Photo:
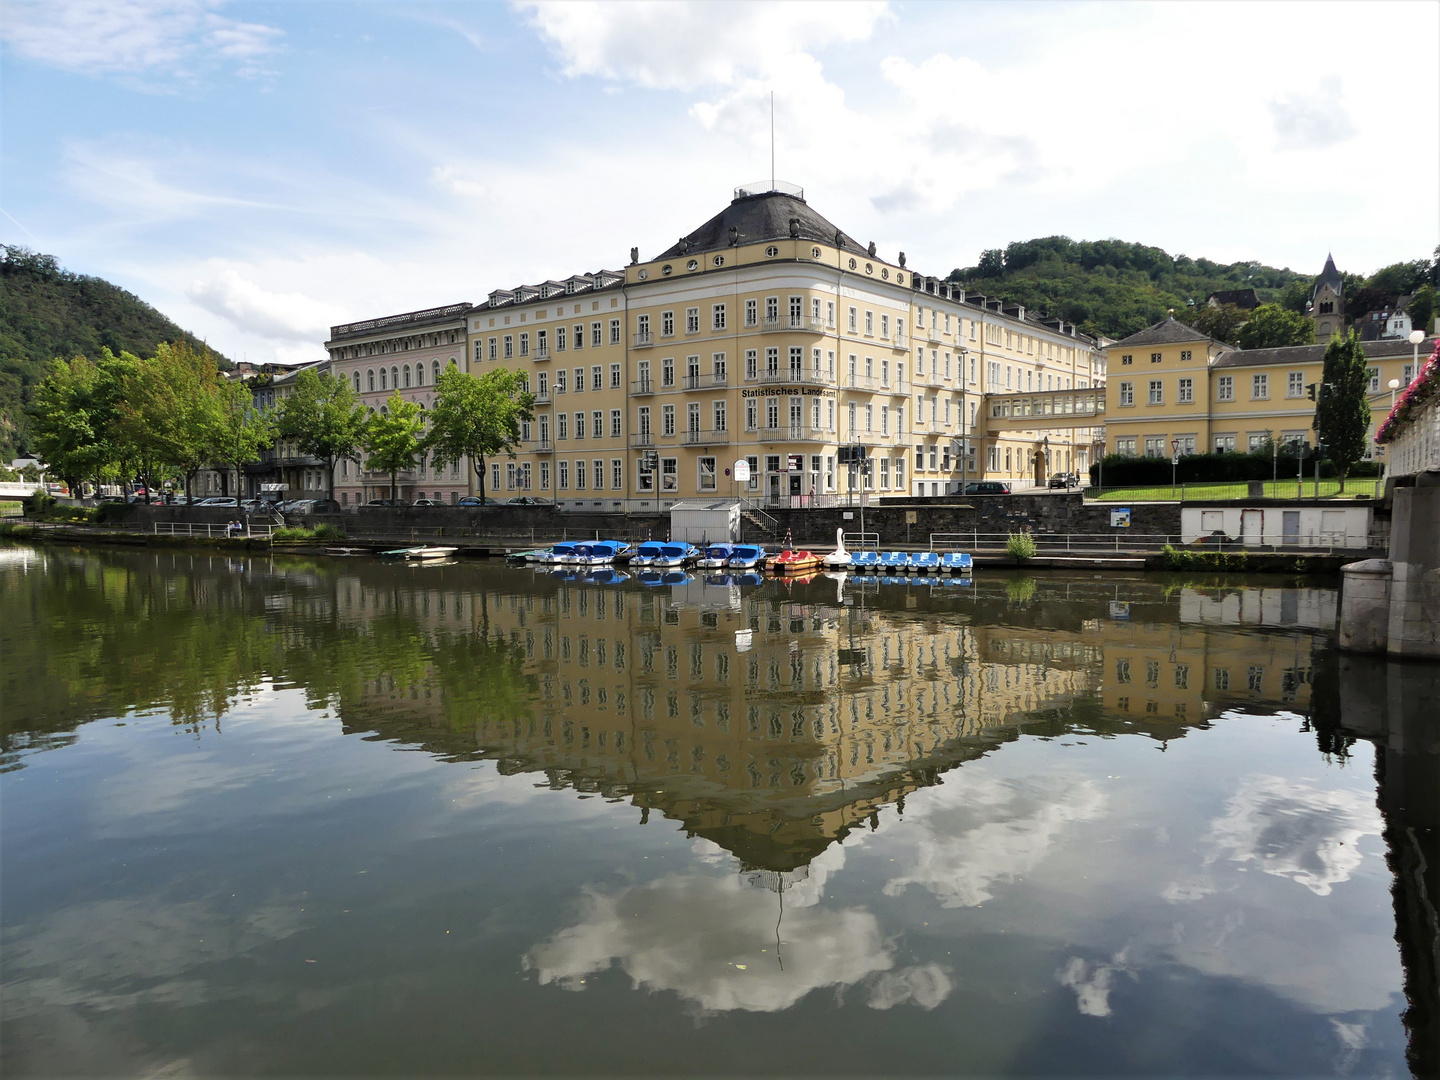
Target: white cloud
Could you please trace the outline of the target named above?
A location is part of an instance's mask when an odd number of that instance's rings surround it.
[[[525,968],[536,971],[540,982],[582,991],[588,979],[618,963],[639,990],[672,992],[704,1011],[776,1012],[788,1008],[816,989],[866,983],[871,1007],[887,1009],[907,1002],[931,1010],[948,996],[953,986],[946,972],[934,964],[894,971],[895,959],[874,915],[863,908],[831,909],[820,905],[826,879],[843,864],[844,857],[837,846],[810,863],[808,874],[716,875],[713,870],[670,875],[611,894],[588,890],[582,898],[580,920],[532,948],[524,957]]]
[[[809,49],[868,39],[889,8],[884,2],[808,3],[714,2],[678,3],[627,0],[581,4],[540,1],[516,3],[516,8],[559,57],[566,77],[592,76],[653,89],[691,90],[702,86],[731,85],[750,73],[769,77],[800,53]]]
[[[913,866],[885,883],[885,895],[898,895],[914,883],[936,895],[944,907],[972,907],[992,898],[998,884],[1016,881],[1037,868],[1049,854],[1066,826],[1100,816],[1107,799],[1092,781],[1057,775],[1011,780],[983,776],[963,777],[957,782],[929,792],[927,800],[915,800],[907,810],[906,831],[917,831]]]
[[[1294,881],[1320,896],[1328,896],[1335,885],[1348,881],[1364,859],[1358,842],[1365,836],[1379,835],[1383,823],[1374,802],[1357,793],[1341,790],[1324,790],[1278,776],[1249,776],[1226,804],[1226,813],[1213,821],[1205,841],[1210,848],[1207,864],[1223,857],[1234,863],[1255,863],[1268,874]]]
[[[1116,976],[1123,973],[1134,979],[1135,975],[1129,964],[1126,953],[1123,949],[1108,963],[1088,961],[1080,957],[1072,957],[1056,974],[1059,984],[1076,992],[1078,1011],[1083,1015],[1104,1018],[1112,1014],[1109,998]]]
[[[1341,100],[1341,84],[1338,76],[1322,80],[1318,93],[1305,95],[1287,94],[1274,99],[1268,104],[1281,147],[1297,149],[1326,149],[1347,141],[1358,132]]]
[[[300,292],[279,293],[268,291],[233,268],[224,268],[214,275],[197,280],[188,290],[189,298],[206,310],[227,319],[240,330],[268,339],[316,343],[327,339],[329,327],[339,321],[340,309],[326,305]]]
[[[252,76],[266,73],[265,60],[278,50],[282,31],[272,26],[232,19],[218,13],[219,3],[202,0],[10,0],[0,27],[0,36],[20,56],[76,74],[142,78],[149,75],[188,75],[214,58],[231,62],[240,75]]]

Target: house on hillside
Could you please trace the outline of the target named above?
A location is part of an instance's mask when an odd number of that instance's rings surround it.
[[[1260,306],[1261,302],[1253,288],[1225,290],[1213,292],[1207,297],[1206,306],[1212,307],[1231,305],[1247,311],[1252,310]]]
[[[1402,338],[1407,338],[1412,330],[1412,321],[1409,308],[1412,297],[1407,295],[1399,298],[1394,305],[1369,312],[1355,320],[1353,326],[1363,341],[1371,341]]]

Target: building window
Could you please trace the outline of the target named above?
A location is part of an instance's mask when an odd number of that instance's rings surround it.
[[[488,339],[488,358],[492,361],[497,360],[497,339],[493,337]]]
[[[1137,437],[1120,437],[1116,439],[1116,453],[1119,455],[1133,457],[1137,454]]]
[[[1148,387],[1148,404],[1154,405],[1163,404],[1163,382],[1160,380],[1149,380]]]
[[[602,459],[593,459],[593,488],[596,490],[604,490],[605,468],[605,461]]]
[[[557,489],[564,490],[569,488],[569,462],[560,460],[557,464]]]
[[[670,437],[675,435],[675,406],[672,404],[662,405],[662,436]]]
[[[699,307],[691,307],[686,310],[686,334],[694,334],[698,333],[700,329],[699,318]]]
[[[1145,457],[1158,457],[1162,458],[1166,456],[1166,438],[1162,435],[1157,436],[1145,436]]]
[[[754,299],[749,299],[745,301],[744,312],[745,310],[744,321],[746,327],[755,327],[758,323],[758,301]]]
[[[609,337],[611,346],[621,344],[622,340],[622,324],[620,319],[612,319],[610,322],[610,333]]]
[[[858,312],[858,308],[851,306],[848,310],[848,331],[853,334],[857,332]]]
[[[584,459],[580,459],[575,462],[575,488],[578,490],[584,490],[587,485],[587,480],[586,463]]]
[[[529,355],[529,336],[528,332],[522,332],[519,336],[519,356],[524,357]]]
[[[563,412],[556,413],[556,436],[557,440],[566,440],[567,436],[568,414]]]
[[[1226,375],[1218,376],[1217,385],[1217,393],[1216,397],[1217,401],[1234,401],[1234,383],[1233,376]]]
[[[577,350],[583,349],[585,342],[584,328],[583,324],[577,324],[573,327],[572,338],[572,347]]]
[[[641,406],[638,410],[638,432],[641,436],[648,437],[651,433],[651,413],[650,406]]]
[[[1150,359],[1151,363],[1160,363],[1162,359],[1162,354],[1158,352],[1151,353]]]
[[[622,385],[622,364],[613,362],[610,366],[610,389],[619,389]]]
[[[1182,363],[1191,361],[1192,357],[1192,352],[1189,350],[1182,350],[1180,353],[1180,360]]]
[[[1299,398],[1305,396],[1304,375],[1303,371],[1292,371],[1287,374],[1287,398]],[[1375,380],[1378,385],[1378,369],[1372,369],[1375,373]]]
[[[1183,404],[1189,404],[1194,402],[1194,382],[1192,378],[1182,378],[1178,380],[1178,403]]]
[[[597,321],[591,324],[591,341],[592,347],[600,348],[603,344],[603,324]]]
[[[661,458],[661,493],[678,491],[678,458]]]
[[[1377,367],[1371,367],[1367,369],[1367,390],[1371,393],[1378,393],[1380,390],[1380,369]]]
[[[611,488],[618,491],[624,487],[624,459],[611,459]]]
[[[1268,374],[1261,373],[1252,375],[1252,399],[1264,399],[1268,398]]]
[[[622,433],[622,410],[613,408],[610,412],[610,438],[619,438]]]
[[[661,376],[661,383],[662,387],[673,387],[675,384],[675,363],[674,358],[664,358],[661,362],[662,367]]]
[[[513,335],[505,335],[503,339],[504,347],[504,358],[509,359],[514,357],[514,340]]]
[[[712,330],[719,331],[726,329],[726,305],[722,303],[712,305]]]
[[[698,462],[698,489],[703,492],[710,492],[717,490],[716,457],[699,457]]]
[[[602,365],[593,365],[591,371],[591,389],[598,392],[604,388],[604,370]]]
[[[565,326],[558,326],[555,330],[555,349],[563,352],[566,348],[567,332]]]
[[[1130,406],[1134,405],[1134,382],[1122,381],[1119,385],[1119,404],[1122,406]]]
[[[662,336],[674,336],[674,311],[665,311],[661,313],[661,332]]]
[[[593,438],[599,439],[604,437],[604,411],[596,409],[591,413],[591,429]]]
[[[1133,354],[1123,354],[1121,357],[1121,364],[1124,366],[1128,366],[1133,364]]]
[[[582,411],[574,413],[574,436],[576,440],[582,440],[586,438],[586,414]]]
[[[1236,448],[1236,435],[1232,433],[1223,433],[1214,435],[1214,448],[1217,453],[1234,452]]]
[[[712,404],[712,414],[713,430],[717,432],[723,432],[727,430],[727,402],[723,399],[717,399]]]

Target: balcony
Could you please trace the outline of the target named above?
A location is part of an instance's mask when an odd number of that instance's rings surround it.
[[[542,437],[535,440],[535,452],[540,453],[553,453],[555,450],[555,444],[550,438]]]
[[[852,374],[844,377],[843,388],[861,390],[874,390],[876,386],[876,379],[871,376]]]
[[[772,318],[768,317],[760,320],[759,329],[763,332],[794,331],[802,331],[816,333],[834,333],[835,324],[822,318],[799,316],[783,316]]]
[[[745,432],[745,439],[762,443],[799,442],[836,442],[836,432],[803,424],[799,425],[785,425],[773,427],[761,427],[749,429]]]
[[[637,348],[651,347],[654,343],[653,335],[648,331],[638,332],[632,335],[632,347]]]
[[[753,376],[747,376],[746,381],[763,385],[790,384],[819,385],[829,385],[834,381],[824,373],[811,370],[783,368],[762,370]]]
[[[682,385],[684,390],[699,390],[715,388],[722,388],[728,386],[728,377],[726,373],[713,373],[706,375],[688,375],[683,378]]]
[[[533,396],[533,404],[538,405],[547,405],[551,403],[551,396],[548,389],[537,391]]]
[[[543,346],[537,346],[531,357],[535,362],[547,361],[551,359],[551,354],[548,345]]]
[[[688,430],[682,433],[682,444],[688,446],[702,446],[726,444],[731,441],[731,433],[727,430],[722,429],[714,430],[698,430]]]
[[[629,437],[629,446],[637,448],[647,448],[655,446],[655,436],[653,432],[632,433]]]
[[[650,395],[655,392],[653,379],[643,378],[642,379],[632,380],[630,391],[631,395]]]

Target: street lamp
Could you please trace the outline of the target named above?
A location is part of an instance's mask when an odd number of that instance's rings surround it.
[[[1401,384],[1399,379],[1391,379],[1388,383],[1388,387],[1390,391],[1390,412],[1394,411],[1396,393]]]
[[[1181,441],[1178,437],[1171,440],[1172,449],[1172,497],[1174,496],[1178,483],[1178,464],[1181,446]]]
[[[1425,339],[1426,335],[1422,329],[1417,329],[1412,331],[1408,337],[1409,342],[1412,344],[1412,378],[1418,374],[1418,349],[1420,345]],[[1393,395],[1392,397],[1392,409],[1393,407]]]

